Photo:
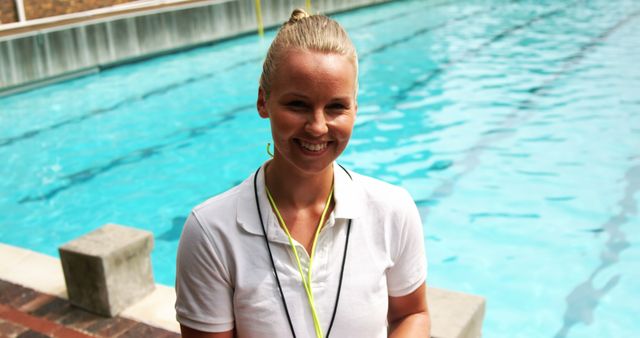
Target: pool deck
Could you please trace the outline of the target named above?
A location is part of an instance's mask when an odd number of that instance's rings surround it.
[[[158,3],[127,3],[119,5],[103,7],[85,11],[60,15],[52,17],[48,17],[33,19],[23,22],[6,23],[0,26],[0,37],[14,35],[36,31],[40,31],[62,26],[77,24],[88,21],[92,21],[119,17],[147,11],[162,10],[174,8],[181,8],[200,3],[213,3],[217,0],[171,0]]]
[[[24,249],[0,243],[0,318],[0,337],[34,337],[38,338],[51,337],[69,338],[94,337],[179,337],[179,326],[175,319],[174,309],[175,295],[173,288],[158,284],[152,293],[132,306],[124,310],[119,316],[112,318],[96,315],[71,305],[68,300],[62,267],[59,259]]]
[[[149,337],[180,337],[178,323],[175,318],[174,306],[176,297],[174,288],[157,284],[153,292],[120,313],[118,317],[110,318],[96,315],[71,305],[68,300],[62,265],[59,259],[15,246],[0,243],[0,314],[0,337],[39,338],[128,337],[144,338]],[[480,296],[429,287],[428,298],[432,323],[431,338],[480,338],[486,300]]]
[[[181,337],[178,333],[155,327],[126,318],[120,317],[109,318],[96,315],[73,306],[65,299],[47,294],[9,282],[0,280],[0,337],[42,337],[77,338],[100,337],[155,337],[164,338]]]

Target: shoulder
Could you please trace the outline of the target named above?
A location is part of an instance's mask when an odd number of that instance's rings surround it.
[[[244,181],[228,190],[212,197],[195,206],[192,210],[192,214],[202,226],[209,228],[222,224],[228,224],[235,221],[237,215],[239,202],[242,198],[246,198],[247,195],[252,193],[251,176]]]
[[[371,206],[385,206],[386,208],[401,209],[409,204],[410,205],[415,205],[411,196],[405,188],[368,176],[351,172],[355,181],[358,182],[366,203]]]
[[[207,256],[209,264],[218,264],[221,269],[226,271],[230,265],[228,261],[233,244],[238,242],[238,229],[237,224],[238,206],[242,204],[241,199],[253,193],[251,182],[247,180],[222,193],[212,197],[195,206],[186,220],[181,234],[178,252],[179,260],[186,264],[192,264],[185,257],[200,260]]]
[[[239,184],[228,190],[212,197],[197,205],[193,208],[193,212],[200,215],[205,215],[213,213],[218,213],[218,211],[226,211],[224,212],[234,211],[240,198],[251,190],[251,176]]]

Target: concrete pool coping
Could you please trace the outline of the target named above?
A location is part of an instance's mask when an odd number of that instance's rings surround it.
[[[68,299],[61,261],[57,258],[25,249],[0,243],[0,254],[3,258],[0,262],[0,279],[27,287],[37,291],[65,299]],[[173,305],[175,301],[175,292],[173,288],[164,285],[156,284],[155,290],[138,302],[123,311],[119,316],[174,332],[179,332],[179,326],[176,320]]]
[[[479,296],[430,287],[428,291],[428,297],[432,323],[432,337],[441,338],[476,338],[481,336],[481,330],[485,312],[485,299]],[[62,267],[60,260],[54,257],[6,244],[0,243],[0,272],[0,279],[23,286],[64,299],[68,299]],[[155,290],[140,301],[124,310],[119,316],[173,332],[179,332],[179,325],[175,319],[174,305],[176,296],[174,288],[156,283]]]

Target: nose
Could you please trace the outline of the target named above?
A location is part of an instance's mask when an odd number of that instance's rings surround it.
[[[314,111],[310,114],[305,127],[305,131],[313,136],[322,136],[328,132],[328,128],[326,119],[324,111],[319,109]]]

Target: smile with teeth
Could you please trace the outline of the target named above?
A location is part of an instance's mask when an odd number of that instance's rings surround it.
[[[320,152],[327,148],[328,144],[328,142],[320,143],[317,144],[305,142],[306,141],[299,140],[299,142],[298,142],[305,150],[313,152]]]

